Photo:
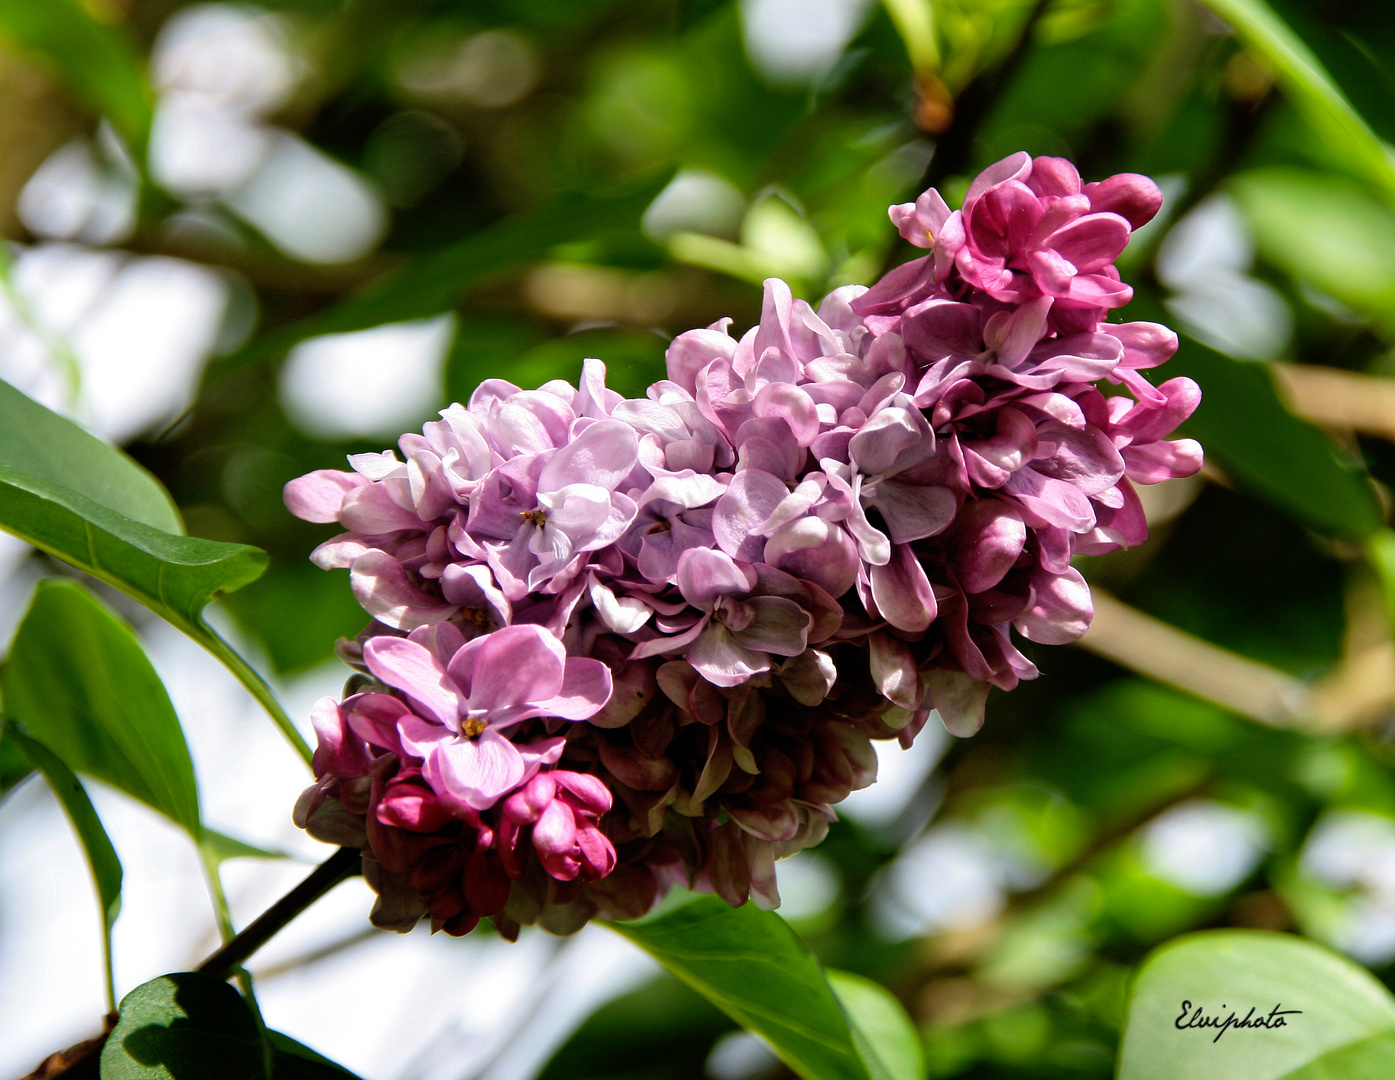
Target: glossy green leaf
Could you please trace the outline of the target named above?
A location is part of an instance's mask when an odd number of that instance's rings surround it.
[[[0,428],[0,466],[17,470],[38,483],[63,489],[141,524],[169,533],[183,534],[184,529],[175,504],[156,478],[124,453],[26,396],[9,384],[0,379],[0,414],[7,420]]]
[[[648,952],[668,971],[692,987],[748,1030],[762,1036],[786,1064],[806,1080],[869,1080],[874,1075],[863,1062],[847,1020],[816,959],[789,925],[775,913],[761,910],[750,904],[734,909],[715,896],[701,896],[642,921],[610,924],[613,929]]]
[[[1311,49],[1263,0],[1202,0],[1212,10],[1229,22],[1243,42],[1273,68],[1280,85],[1315,133],[1355,171],[1372,183],[1390,202],[1395,203],[1395,150],[1378,137],[1352,106]]]
[[[1182,431],[1200,441],[1209,457],[1222,466],[1237,483],[1314,530],[1360,540],[1380,529],[1383,518],[1376,495],[1363,469],[1343,456],[1323,432],[1289,412],[1278,397],[1270,371],[1263,365],[1233,359],[1184,336],[1179,351],[1164,370],[1167,377],[1190,376],[1202,386],[1202,403]],[[1150,318],[1141,303],[1129,311],[1137,318]]]
[[[355,1074],[280,1032],[268,1031],[266,1037],[272,1049],[274,1080],[349,1080],[358,1080]]]
[[[923,1080],[926,1070],[923,1046],[918,1032],[902,1004],[882,984],[852,973],[826,968],[827,979],[844,1012],[856,1046],[873,1080]]]
[[[163,813],[197,837],[201,830],[197,789],[192,763],[179,721],[163,685],[130,628],[76,582],[50,578],[41,582],[12,646],[1,677],[8,714],[26,724],[31,734],[76,770],[100,778]]]
[[[571,191],[537,210],[508,219],[443,246],[323,312],[267,334],[216,364],[215,369],[284,352],[300,341],[318,335],[356,331],[385,324],[428,317],[453,308],[465,288],[513,267],[539,259],[559,244],[616,230],[636,231],[643,211],[665,185],[653,182],[625,195],[606,198]]]
[[[100,1069],[103,1080],[267,1080],[262,1037],[252,1014],[239,994],[227,983],[212,976],[191,972],[163,975],[136,988],[121,1001],[119,1020],[102,1051]]]
[[[1246,216],[1260,253],[1265,259],[1366,317],[1388,340],[1395,336],[1395,212],[1352,180],[1314,170],[1274,167],[1239,174],[1227,184]]]
[[[121,1001],[120,1018],[103,1049],[100,1065],[102,1080],[268,1080],[266,1061],[271,1060],[271,1080],[359,1080],[354,1074],[279,1031],[265,1031],[265,1040],[246,1001],[228,983],[197,971],[163,975],[136,988]]]
[[[0,381],[0,490],[0,527],[130,595],[207,648],[230,668],[258,699],[307,763],[311,752],[261,677],[202,620],[202,612],[210,602],[259,578],[268,563],[267,553],[252,547],[184,536],[177,512],[158,482],[123,454]]]
[[[27,53],[38,54],[51,64],[76,96],[109,120],[137,151],[145,146],[152,115],[152,96],[146,80],[144,64],[132,40],[121,25],[99,20],[92,13],[97,9],[74,0],[3,0],[0,4],[0,36]]]
[[[183,536],[177,511],[157,481],[122,453],[0,381],[0,478],[0,527],[126,592],[187,631],[197,625],[201,610],[219,594],[241,587],[260,575],[268,559],[256,548]]]
[[[122,868],[116,852],[82,784],[69,766],[49,749],[32,738],[13,720],[4,720],[0,725],[7,743],[12,746],[36,769],[42,773],[62,805],[83,846],[97,891],[103,919],[104,955],[109,1006],[114,1009],[115,999],[111,944],[112,929],[121,907]]]
[[[1395,1056],[1395,997],[1364,968],[1307,940],[1284,934],[1240,930],[1201,932],[1173,940],[1152,953],[1140,969],[1132,989],[1117,1080],[1194,1080],[1199,1077],[1224,1077],[1228,1080],[1322,1080],[1389,1076]],[[1265,1027],[1189,1027],[1199,1006],[1206,1017],[1266,1018]]]

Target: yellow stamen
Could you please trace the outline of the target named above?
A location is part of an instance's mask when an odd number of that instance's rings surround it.
[[[530,511],[522,511],[519,516],[537,527],[543,527],[546,521],[545,515],[543,511],[535,509]]]
[[[467,718],[462,727],[462,734],[468,737],[473,737],[477,736],[485,730],[488,725],[485,721],[478,718]]]

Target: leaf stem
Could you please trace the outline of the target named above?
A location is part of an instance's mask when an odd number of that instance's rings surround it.
[[[979,74],[955,103],[953,122],[936,144],[922,187],[931,187],[968,166],[978,129],[1011,83],[1032,43],[1038,24],[1053,0],[1036,0],[1012,49],[992,71]]]
[[[273,721],[308,765],[312,762],[313,752],[277,699],[266,680],[224,639],[201,619],[195,626],[194,636],[231,671],[268,713]]]
[[[220,939],[225,943],[233,939],[236,935],[225,890],[221,881],[219,861],[200,839],[198,846],[219,927]]]
[[[310,875],[199,966],[197,971],[223,978],[229,977],[254,953],[309,906],[341,882],[359,873],[361,854],[359,849],[344,847],[315,869]]]
[[[918,74],[933,73],[938,71],[941,61],[934,23],[934,10],[932,0],[883,0],[883,5],[905,46],[914,71]]]

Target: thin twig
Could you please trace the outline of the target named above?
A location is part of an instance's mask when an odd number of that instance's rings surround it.
[[[1308,686],[1284,672],[1201,639],[1126,605],[1102,589],[1093,589],[1094,619],[1089,630],[1077,645],[1146,676],[1212,702],[1266,726],[1291,728],[1304,726],[1312,714],[1311,698]]]
[[[225,980],[241,970],[243,963],[297,916],[341,882],[360,873],[361,853],[357,848],[342,847],[295,887],[200,965],[196,970]],[[48,1058],[27,1080],[86,1080],[98,1077],[101,1052],[110,1031],[115,1025],[116,1013],[106,1020],[107,1033]]]
[[[358,849],[345,847],[339,850],[246,928],[201,964],[196,971],[226,979],[251,956],[298,915],[337,884],[359,873],[361,855]]]
[[[1204,796],[1215,783],[1210,776],[1170,795],[1139,813],[1118,822],[1099,833],[1078,853],[1051,873],[1047,879],[1032,887],[1014,894],[1010,900],[1010,908],[1019,910],[1046,896],[1086,867],[1090,863],[1172,808],[1190,799]]]

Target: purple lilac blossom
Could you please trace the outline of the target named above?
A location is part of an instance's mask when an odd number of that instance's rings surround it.
[[[1198,444],[1167,437],[1198,406],[1199,389],[1186,377],[1155,384],[1144,375],[1176,351],[1176,335],[1155,323],[1106,321],[1132,295],[1113,265],[1132,233],[1160,208],[1157,185],[1131,173],[1085,184],[1068,161],[1017,154],[984,170],[953,212],[934,189],[889,213],[904,238],[929,252],[867,288],[842,286],[813,308],[776,278],[766,282],[760,322],[737,340],[725,320],[673,339],[665,378],[631,401],[606,388],[604,364],[587,359],[578,387],[557,380],[531,391],[494,378],[389,452],[351,456],[352,472],[318,470],[286,485],[286,505],[299,517],[344,528],[311,556],[323,568],[343,568],[371,623],[340,655],[358,669],[344,699],[315,705],[317,783],[301,797],[295,819],[322,840],[362,847],[377,925],[404,930],[428,916],[434,928],[464,934],[486,916],[510,939],[524,923],[570,933],[595,915],[638,917],[673,885],[715,892],[731,903],[779,904],[774,862],[823,839],[837,803],[876,778],[875,738],[910,743],[933,715],[958,737],[979,730],[990,686],[1009,690],[1038,671],[1020,643],[1063,644],[1083,635],[1092,617],[1090,590],[1071,559],[1140,544],[1148,529],[1135,487],[1193,474],[1202,466]]]

